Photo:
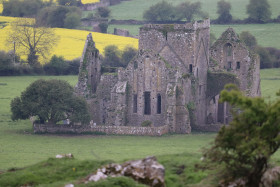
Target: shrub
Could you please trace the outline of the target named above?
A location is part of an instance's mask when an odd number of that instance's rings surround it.
[[[239,91],[235,85],[227,85],[225,90],[221,92],[220,102],[226,102],[232,106],[232,111],[233,119],[228,126],[223,126],[216,137],[214,144],[205,154],[206,158],[217,167],[221,169],[222,180],[221,181],[222,185],[228,186],[229,183],[240,179],[244,181],[246,186],[251,187],[260,185],[262,176],[267,169],[270,157],[277,151],[280,145],[280,127],[279,123],[280,119],[280,100],[273,103],[266,103],[263,98],[258,97],[254,98],[246,97]],[[280,96],[280,92],[276,95]]]
[[[144,121],[141,123],[142,128],[143,127],[151,127],[152,126],[152,122],[148,120]]]

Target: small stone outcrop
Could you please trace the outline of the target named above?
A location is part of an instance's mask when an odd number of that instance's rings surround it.
[[[56,155],[56,158],[60,159],[63,158],[74,158],[73,154],[69,153],[70,154],[60,154]]]
[[[156,158],[154,157],[148,157],[141,160],[129,161],[121,165],[119,164],[110,164],[97,170],[94,174],[87,177],[85,183],[87,183],[91,181],[98,181],[102,179],[106,179],[108,177],[117,177],[124,176],[133,178],[136,181],[140,183],[148,185],[152,187],[164,187],[165,185],[164,177],[165,175],[165,170],[163,166],[158,163]]]

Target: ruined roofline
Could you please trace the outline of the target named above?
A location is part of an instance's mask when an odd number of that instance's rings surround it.
[[[172,27],[173,30],[192,30],[203,29],[210,28],[210,20],[209,18],[204,20],[191,22],[190,23],[180,24],[145,24],[142,28],[141,26],[140,31],[143,30],[165,30],[168,26],[168,28]]]

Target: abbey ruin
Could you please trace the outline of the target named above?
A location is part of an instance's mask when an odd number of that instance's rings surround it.
[[[169,133],[190,133],[192,129],[197,130],[213,130],[230,121],[229,106],[225,103],[219,103],[219,94],[226,83],[235,83],[247,96],[260,96],[259,57],[247,49],[244,43],[240,41],[237,34],[229,27],[214,44],[210,47],[210,19],[204,21],[182,24],[166,25],[156,24],[158,25],[149,24],[140,28],[138,55],[128,64],[126,69],[119,68],[117,73],[101,73],[100,55],[90,33],[87,38],[80,66],[79,81],[76,87],[76,92],[86,98],[89,104],[94,125],[116,127],[126,126],[140,127],[149,122],[152,127],[167,127]]]

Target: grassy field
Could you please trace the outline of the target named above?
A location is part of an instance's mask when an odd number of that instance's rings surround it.
[[[102,160],[111,159],[109,160],[121,161],[125,159],[141,158],[150,155],[158,155],[179,154],[184,153],[193,155],[198,159],[201,155],[201,148],[207,146],[210,141],[214,138],[215,134],[168,135],[161,137],[146,137],[124,136],[94,136],[90,135],[84,136],[77,136],[69,135],[65,136],[51,135],[36,135],[32,134],[31,122],[28,120],[14,122],[10,120],[10,115],[9,106],[11,99],[17,96],[32,82],[40,78],[47,79],[53,78],[66,80],[72,85],[77,84],[77,76],[41,76],[23,76],[21,77],[0,77],[0,101],[1,105],[0,110],[0,170],[5,170],[12,167],[22,167],[39,162],[60,153],[73,153],[77,159],[82,160],[89,159]],[[262,80],[261,85],[263,96],[268,99],[276,99],[275,92],[280,89],[280,69],[272,69],[270,70],[261,70],[261,76]]]
[[[133,0],[131,1],[125,1],[118,5],[110,7],[110,8],[112,12],[112,17],[115,19],[129,19],[142,20],[143,18],[143,12],[149,8],[151,6],[157,3],[163,1],[161,0]],[[246,13],[246,7],[248,3],[249,5],[249,0],[229,0],[227,1],[231,3],[232,8],[231,13],[235,19],[243,19],[249,17]],[[202,4],[202,10],[208,13],[211,19],[216,19],[217,17],[216,10],[217,12],[217,2],[220,0],[190,0],[190,2],[195,2],[200,1]],[[278,16],[280,13],[279,9],[280,5],[280,1],[278,0],[268,0],[271,6],[272,16],[273,18]],[[186,1],[184,0],[166,0],[174,5],[176,5],[180,3]]]

